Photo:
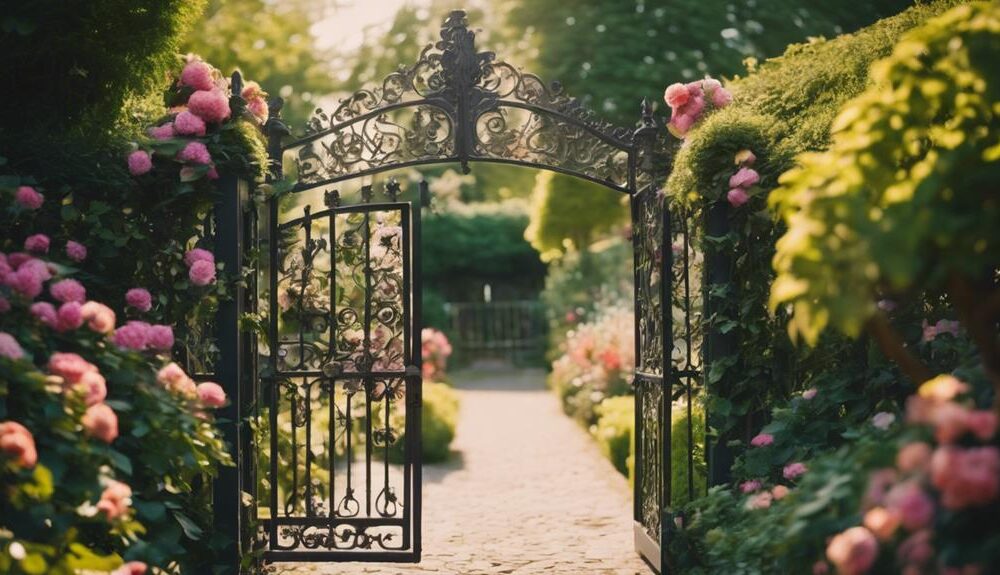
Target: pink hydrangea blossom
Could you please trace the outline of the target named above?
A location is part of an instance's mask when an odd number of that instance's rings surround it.
[[[886,541],[890,540],[900,525],[901,520],[898,514],[882,507],[874,507],[866,512],[863,519],[863,525],[873,533],[878,540],[882,541]]]
[[[216,277],[215,266],[207,261],[201,260],[193,263],[189,269],[189,278],[192,283],[197,286],[205,286],[215,282]]]
[[[269,116],[269,110],[266,101],[262,98],[254,98],[247,101],[247,109],[258,121],[262,123],[266,122]]]
[[[110,574],[113,575],[145,575],[148,569],[147,564],[139,561],[129,561]]]
[[[82,310],[82,305],[78,302],[73,301],[62,304],[57,311],[57,322],[55,328],[57,331],[64,332],[75,330],[82,326],[84,321]]]
[[[810,388],[802,392],[802,398],[806,400],[811,400],[815,398],[818,393],[817,388]]]
[[[768,446],[773,444],[774,440],[773,435],[765,433],[761,433],[753,437],[751,441],[751,446],[756,447],[763,447]]]
[[[127,305],[141,312],[148,312],[152,307],[152,297],[149,291],[143,288],[132,288],[127,291],[125,297]]]
[[[34,234],[25,239],[24,248],[27,252],[38,253],[47,253],[50,246],[50,240],[48,236],[44,234]]]
[[[668,106],[675,109],[684,105],[688,102],[690,95],[687,86],[681,83],[675,83],[668,86],[664,93],[664,99]]]
[[[50,327],[54,327],[57,325],[58,315],[56,308],[50,302],[34,302],[29,308],[31,315],[42,324]]]
[[[878,556],[878,543],[873,533],[866,528],[858,526],[850,528],[832,538],[827,546],[826,553],[827,558],[836,568],[839,575],[860,575],[866,573],[870,570]]]
[[[113,521],[128,514],[131,503],[132,491],[129,486],[121,482],[113,480],[109,480],[108,484],[102,494],[99,501],[96,506],[99,513],[103,513],[108,521]]]
[[[753,479],[744,482],[740,484],[740,491],[745,494],[752,493],[758,491],[763,487],[763,483],[757,479]]]
[[[783,477],[788,480],[793,480],[799,477],[808,471],[807,467],[804,463],[798,462],[793,462],[784,466],[783,471]]]
[[[224,406],[227,400],[225,392],[221,386],[213,382],[205,382],[197,385],[197,392],[199,400],[204,406],[215,408]]]
[[[690,129],[698,118],[695,115],[683,113],[679,113],[672,116],[668,126],[675,135],[682,138]]]
[[[733,96],[726,88],[719,86],[712,91],[712,103],[717,108],[723,108],[727,106],[732,102]]]
[[[167,325],[153,325],[149,327],[148,334],[147,344],[149,348],[162,351],[169,351],[174,346],[174,336],[172,328]]]
[[[32,186],[19,186],[15,193],[15,200],[17,204],[26,209],[33,210],[39,209],[44,204],[44,195],[38,192]]]
[[[147,132],[151,137],[157,140],[163,140],[173,138],[175,135],[174,124],[169,122],[158,126],[149,128]]]
[[[141,150],[137,150],[130,153],[127,158],[128,169],[131,175],[136,176],[140,176],[149,172],[152,168],[152,160],[148,152]]]
[[[941,491],[941,505],[948,509],[956,510],[989,504],[996,500],[1000,491],[1000,449],[994,446],[965,449],[953,446],[944,446],[937,449],[932,457],[931,464],[931,483]]]
[[[82,284],[78,281],[73,279],[65,279],[52,283],[49,287],[49,292],[55,300],[65,303],[73,301],[82,303],[86,301],[86,290]]]
[[[204,136],[206,132],[206,126],[204,120],[189,111],[183,111],[174,119],[174,129],[177,134],[192,136]]]
[[[729,179],[729,184],[730,188],[748,188],[756,184],[759,180],[759,174],[754,169],[747,167],[742,167]]]
[[[231,112],[229,104],[229,99],[222,89],[215,88],[202,90],[197,91],[190,96],[188,102],[188,107],[191,112],[199,116],[206,122],[213,123],[217,123],[226,119],[230,116]]]
[[[139,351],[145,350],[148,344],[150,324],[138,321],[130,321],[124,325],[118,328],[114,333],[112,340],[117,346],[123,349]]]
[[[24,351],[15,338],[8,333],[0,331],[0,357],[4,357],[9,359],[16,360],[20,359],[24,357]]]
[[[885,507],[898,516],[903,527],[909,531],[916,531],[929,526],[934,518],[935,510],[934,502],[926,492],[914,481],[908,481],[895,485],[887,494],[885,500]]]
[[[42,292],[43,288],[44,276],[38,273],[36,269],[24,266],[16,271],[7,273],[3,279],[3,283],[18,294],[29,300],[38,297]]]
[[[206,165],[211,163],[211,156],[207,148],[204,143],[196,141],[192,141],[185,146],[177,155],[177,159],[183,162],[188,162],[198,164]]]
[[[904,473],[908,473],[927,470],[930,463],[933,451],[931,446],[925,442],[913,442],[907,444],[901,448],[897,454],[896,461],[897,468]]]
[[[83,416],[81,422],[87,435],[109,444],[113,442],[119,434],[118,419],[116,413],[106,404],[101,403],[88,407]]]
[[[65,252],[68,258],[73,261],[79,263],[84,261],[87,256],[87,248],[82,244],[72,240],[68,240],[65,247]]]
[[[19,423],[12,421],[0,422],[0,451],[5,457],[13,460],[17,466],[28,469],[34,468],[38,459],[36,447],[33,436],[29,430]]]
[[[196,90],[211,90],[215,87],[215,83],[212,66],[203,61],[195,59],[187,63],[181,72],[180,81],[181,85],[190,87]]]
[[[113,310],[107,306],[98,302],[90,301],[83,305],[81,309],[84,319],[92,331],[102,334],[108,334],[114,331],[116,323],[116,316]]]
[[[749,194],[742,188],[732,188],[727,194],[727,200],[732,206],[737,208],[747,203],[750,198]]]
[[[34,259],[33,255],[23,252],[16,252],[8,255],[7,258],[8,265],[15,270],[19,269],[22,265]]]

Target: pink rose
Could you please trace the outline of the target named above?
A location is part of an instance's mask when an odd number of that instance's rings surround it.
[[[113,572],[111,575],[146,575],[148,567],[145,563],[137,561],[132,561],[123,565]]]
[[[210,122],[214,123],[221,122],[229,117],[231,113],[229,103],[229,99],[221,89],[215,88],[196,91],[190,96],[188,102],[188,107],[191,112],[199,116],[206,122]]]
[[[224,406],[227,400],[226,395],[222,387],[215,383],[211,382],[205,382],[197,385],[197,393],[200,401],[204,406],[215,408]]]
[[[177,155],[177,159],[183,162],[188,162],[198,164],[206,165],[211,163],[211,156],[206,146],[202,142],[192,141],[185,146]]]
[[[250,100],[264,98],[266,95],[257,81],[249,81],[244,84],[240,94],[242,98],[249,101]]]
[[[112,521],[127,514],[131,505],[132,490],[128,485],[114,480],[110,480],[101,497],[96,507],[99,513],[103,513],[108,521]]]
[[[864,504],[866,507],[879,506],[883,504],[886,493],[891,486],[897,481],[898,475],[895,469],[891,468],[883,468],[872,472],[869,476],[868,486],[864,498]]]
[[[802,398],[806,400],[811,400],[815,398],[819,391],[815,388],[810,388],[802,392]]]
[[[130,174],[134,176],[140,176],[149,172],[152,168],[152,161],[150,156],[146,151],[140,150],[136,150],[128,155],[127,159],[128,167]]]
[[[863,519],[863,525],[873,533],[879,540],[884,541],[890,540],[898,528],[901,520],[898,514],[881,507],[874,507],[867,512]]]
[[[30,469],[36,465],[38,456],[33,436],[29,430],[19,423],[12,421],[0,422],[0,453],[9,458],[14,460],[16,465],[23,468]]]
[[[187,252],[184,257],[184,263],[189,266],[193,265],[197,261],[207,261],[214,265],[215,261],[213,252],[200,248],[194,248]]]
[[[752,479],[744,482],[740,484],[740,489],[742,493],[746,494],[755,492],[761,489],[763,485],[761,481],[756,479]]]
[[[804,463],[798,462],[794,462],[784,466],[783,471],[783,477],[788,480],[793,480],[799,477],[808,471],[807,467]]]
[[[174,127],[172,123],[168,123],[158,126],[149,128],[147,132],[153,138],[157,140],[163,140],[173,138],[175,135]]]
[[[70,302],[77,302],[82,303],[86,301],[86,291],[83,285],[75,279],[65,279],[54,283],[49,286],[49,291],[53,298],[63,303]]]
[[[15,201],[23,208],[31,210],[39,209],[44,204],[44,196],[40,193],[30,186],[19,186],[15,193]]]
[[[88,406],[96,405],[104,401],[107,395],[106,379],[100,373],[95,370],[84,373],[80,378],[79,382],[72,387],[81,391],[83,391],[85,403]]]
[[[196,90],[211,90],[215,87],[215,83],[212,66],[200,60],[193,60],[186,64],[181,73],[180,82],[181,85],[190,87]]]
[[[773,501],[773,497],[771,493],[767,491],[764,491],[751,496],[748,500],[746,504],[747,509],[753,510],[760,509],[766,509],[770,507]]]
[[[24,243],[24,249],[29,252],[36,253],[47,253],[50,246],[50,238],[44,234],[34,234],[26,239]]]
[[[695,116],[687,114],[678,114],[671,117],[668,127],[675,136],[682,137],[688,132],[697,119]]]
[[[727,194],[727,200],[732,206],[737,208],[747,203],[750,198],[749,194],[742,188],[733,188]]]
[[[206,132],[206,126],[204,120],[189,111],[182,111],[174,120],[174,131],[178,134],[190,136],[204,136]]]
[[[172,328],[167,325],[151,325],[148,331],[148,346],[152,349],[163,351],[169,351],[174,346],[174,336]]]
[[[994,446],[965,449],[946,445],[937,449],[932,457],[931,464],[931,483],[941,491],[941,505],[947,509],[956,510],[989,504],[996,500],[1000,490],[1000,449]]]
[[[118,419],[114,411],[107,404],[101,403],[89,407],[84,414],[81,422],[87,435],[109,444],[113,442],[117,437],[119,432],[118,427]]]
[[[145,350],[148,344],[150,326],[148,323],[136,321],[130,321],[124,325],[118,328],[114,333],[112,340],[117,346],[123,349],[139,351]]]
[[[148,312],[152,306],[152,300],[150,292],[148,290],[141,288],[132,288],[127,291],[125,297],[127,305],[141,312]]]
[[[47,368],[50,374],[59,376],[65,380],[67,386],[75,385],[80,382],[86,373],[98,371],[97,367],[83,359],[82,357],[74,353],[68,353],[56,352],[50,356]]]
[[[765,433],[761,433],[754,437],[751,441],[751,446],[756,447],[762,447],[772,445],[774,441],[773,435]]]
[[[934,502],[915,481],[908,481],[899,484],[892,488],[886,496],[885,501],[886,508],[898,516],[903,527],[909,531],[916,531],[929,526],[933,519],[935,511]]]
[[[36,302],[31,305],[29,309],[30,312],[34,318],[44,325],[51,327],[56,327],[58,320],[58,314],[55,307],[50,302]]]
[[[89,301],[82,306],[81,310],[84,320],[88,323],[88,327],[94,332],[102,334],[108,334],[114,331],[116,322],[116,317],[114,311],[106,305],[93,301]]]
[[[204,286],[215,282],[216,277],[215,267],[212,263],[202,260],[194,262],[189,269],[189,278],[192,283],[197,286]]]
[[[751,168],[747,167],[742,167],[729,179],[729,188],[748,188],[759,182],[759,174]]]
[[[908,473],[918,471],[925,471],[929,466],[932,454],[932,449],[930,445],[924,442],[913,442],[907,444],[901,448],[897,455],[896,462],[898,469],[904,473]]]
[[[266,122],[269,116],[269,109],[266,101],[262,98],[254,98],[247,101],[247,109],[258,121],[262,123]]]
[[[64,332],[75,330],[82,326],[84,321],[81,304],[74,301],[62,304],[59,308],[57,314],[57,322],[55,328],[57,331]]]
[[[24,351],[15,338],[11,335],[5,332],[0,331],[0,357],[4,357],[13,360],[18,360],[24,357]]]
[[[786,486],[782,485],[778,485],[771,489],[771,493],[775,500],[780,500],[787,496],[790,492],[790,489]]]
[[[966,427],[979,439],[983,441],[989,441],[996,435],[998,424],[998,420],[996,412],[989,410],[973,410],[966,415]]]
[[[945,444],[953,443],[963,436],[968,430],[967,421],[970,410],[957,404],[949,402],[944,402],[934,406],[929,414],[929,418],[935,429],[935,437],[938,443]]]
[[[864,527],[853,527],[831,538],[826,550],[827,559],[836,567],[840,575],[860,575],[869,571],[873,565],[878,555],[878,543],[871,531]]]
[[[713,105],[717,108],[723,108],[729,105],[733,98],[731,93],[722,86],[715,88],[712,92],[712,99]]]
[[[198,396],[198,392],[197,387],[193,380],[184,372],[182,368],[175,363],[170,363],[159,370],[157,376],[157,381],[165,388],[170,391],[184,396],[193,398]]]
[[[683,84],[679,83],[674,83],[667,87],[664,94],[664,99],[668,106],[675,109],[687,103],[690,97],[687,87]]]
[[[66,242],[65,251],[68,258],[73,261],[79,263],[85,260],[87,256],[87,250],[84,245],[75,241],[70,240]]]
[[[8,255],[7,259],[9,266],[16,270],[25,263],[34,259],[31,255],[24,252],[16,252]]]

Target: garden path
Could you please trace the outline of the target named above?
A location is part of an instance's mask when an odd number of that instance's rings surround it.
[[[542,370],[468,370],[452,376],[461,395],[461,413],[451,462],[425,466],[423,562],[415,565],[372,564],[280,565],[277,572],[289,575],[535,575],[644,575],[650,571],[633,552],[631,502],[627,481],[615,471],[581,427],[563,414],[557,398],[545,388],[543,371]]]

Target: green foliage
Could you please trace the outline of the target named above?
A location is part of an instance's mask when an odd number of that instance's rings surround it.
[[[439,463],[447,460],[451,454],[450,446],[454,438],[458,422],[459,408],[459,400],[457,392],[450,385],[425,380],[423,384],[423,403],[421,417],[423,452],[423,462],[428,463]],[[405,443],[405,433],[402,433],[399,440],[395,443],[390,457],[397,461],[402,461],[402,447]],[[403,422],[400,415],[396,425],[397,429],[403,429]]]
[[[630,396],[608,397],[595,407],[597,422],[592,428],[592,434],[597,441],[602,452],[612,463],[617,470],[624,475],[631,477],[629,464],[628,460],[634,452],[633,442],[634,424],[634,397]]]
[[[690,416],[687,403],[678,401],[671,406],[671,506],[679,508],[706,492],[707,484],[707,472],[705,446],[706,429],[705,410],[700,401],[696,399],[690,404]],[[690,468],[688,457],[691,453]]]
[[[912,3],[906,0],[885,0],[861,3],[813,2],[798,0],[769,0],[751,3],[722,0],[686,0],[670,2],[637,2],[633,0],[591,0],[572,2],[553,0],[510,1],[509,22],[518,30],[530,30],[526,37],[536,48],[533,70],[549,80],[560,80],[570,94],[579,97],[603,115],[622,125],[631,125],[637,118],[640,99],[660,95],[668,80],[693,80],[705,75],[728,76],[742,72],[742,61],[747,58],[761,59],[779,54],[789,44],[814,36],[827,36],[857,29],[881,17],[896,13]]]
[[[527,208],[522,200],[510,200],[496,204],[449,204],[447,208],[439,212],[427,214],[423,221],[423,270],[425,286],[439,293],[450,301],[481,301],[484,284],[490,283],[496,300],[532,297],[541,286],[546,271],[537,254],[524,238],[524,231],[528,224]]]
[[[255,80],[271,95],[281,95],[286,101],[281,115],[295,128],[304,126],[320,98],[336,89],[333,70],[329,66],[330,54],[319,49],[309,27],[314,18],[315,2],[272,2],[264,0],[208,0],[203,16],[184,37],[183,51],[198,54],[228,74],[238,69],[248,78]]]
[[[547,172],[539,172],[532,194],[530,221],[524,235],[545,260],[554,259],[571,248],[583,249],[599,236],[625,223],[628,211],[621,195],[602,186],[569,176]]]
[[[848,104],[836,120],[834,141],[828,152],[799,155],[800,166],[782,177],[782,187],[771,197],[790,229],[779,243],[774,265],[779,275],[772,289],[772,306],[790,304],[794,310],[789,332],[813,344],[828,324],[854,337],[876,310],[875,301],[880,293],[896,297],[911,291],[917,282],[930,290],[962,290],[956,283],[986,283],[987,295],[993,270],[1000,266],[1000,205],[991,193],[1000,174],[1000,109],[1000,79],[995,60],[1000,50],[1000,9],[994,4],[969,4],[950,11],[908,35],[896,47],[891,56],[872,68],[873,87]]]
[[[6,89],[7,104],[0,109],[0,148],[10,158],[16,144],[23,152],[25,138],[37,141],[36,153],[42,153],[45,140],[35,137],[66,133],[92,144],[119,138],[115,130],[119,122],[129,122],[127,103],[156,91],[164,86],[168,70],[176,64],[180,36],[202,12],[204,0],[133,1],[123,0],[78,1],[41,0],[6,3],[0,21],[0,67],[8,78],[17,78]],[[52,161],[52,154],[43,154],[47,160]]]

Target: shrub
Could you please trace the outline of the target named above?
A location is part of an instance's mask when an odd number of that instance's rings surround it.
[[[634,397],[630,396],[608,397],[595,407],[597,422],[592,428],[592,433],[599,445],[603,454],[610,460],[617,470],[631,479],[631,475],[628,460],[634,451],[633,445],[634,421]]]
[[[424,328],[421,333],[422,373],[424,378],[429,381],[436,377],[439,381],[446,376],[448,359],[452,354],[452,347],[446,335],[441,331],[431,328]]]
[[[423,384],[423,404],[421,425],[423,446],[423,462],[428,463],[439,463],[447,460],[451,453],[450,447],[455,435],[458,422],[459,400],[457,392],[448,385],[426,380]],[[390,455],[395,461],[402,462],[402,448],[405,443],[405,432],[394,445]],[[398,429],[403,429],[404,423],[400,414],[396,424]]]

